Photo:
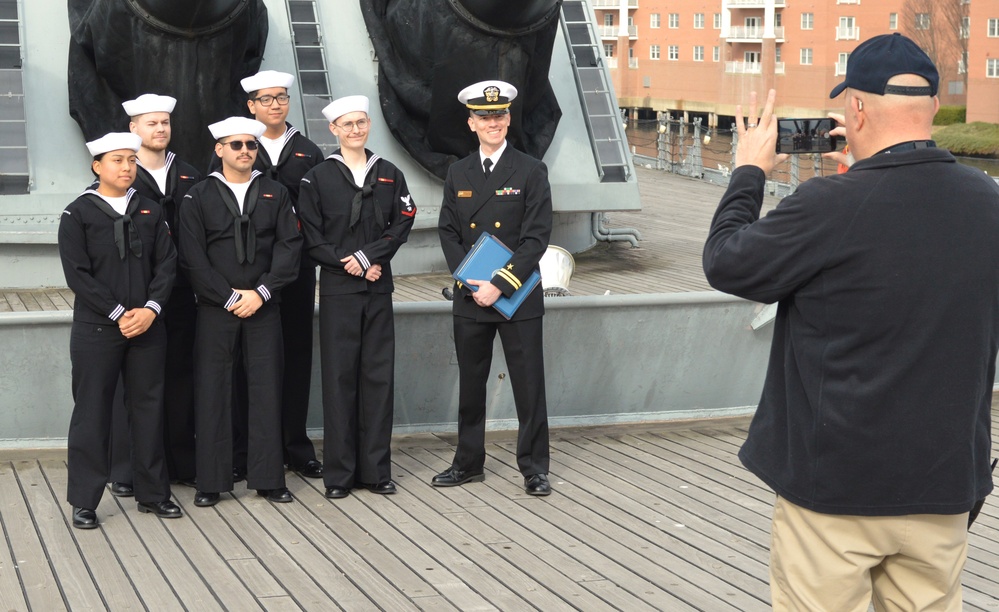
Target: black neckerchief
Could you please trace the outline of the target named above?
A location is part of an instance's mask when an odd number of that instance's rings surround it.
[[[265,148],[261,145],[259,147],[258,158],[260,159],[263,170],[267,177],[277,181],[280,167],[284,165],[292,155],[294,151],[292,146],[290,146],[290,142],[298,132],[297,128],[292,127],[286,123],[286,132],[284,138],[284,144],[278,159],[276,163],[271,160]]]
[[[255,207],[260,182],[253,180],[257,177],[250,177],[252,183],[247,191],[241,212],[233,193],[218,176],[216,172],[216,186],[220,196],[234,218],[235,250],[237,263],[242,264],[246,262],[251,264],[255,261],[256,238],[251,215]]]
[[[347,180],[349,185],[357,191],[352,200],[349,226],[352,231],[359,221],[363,202],[364,199],[370,199],[373,194],[373,188],[377,181],[377,172],[374,171],[374,165],[368,171],[370,178],[363,186],[359,187],[354,184],[354,179],[353,174],[345,163],[337,163],[336,165]],[[384,228],[384,218],[379,206],[373,203],[374,215],[379,228]]]
[[[889,147],[887,147],[874,155],[899,153],[918,149],[933,148],[937,147],[935,141],[931,140],[917,140],[900,143]]]
[[[114,220],[114,239],[119,252],[120,259],[124,260],[126,256],[126,247],[124,233],[124,225],[128,224],[129,237],[128,244],[130,250],[136,257],[141,258],[142,254],[142,243],[137,229],[132,221],[129,211],[133,212],[138,198],[133,197],[136,191],[130,188],[126,195],[126,214],[120,214],[96,191],[85,192],[84,196],[95,204],[99,210]]]

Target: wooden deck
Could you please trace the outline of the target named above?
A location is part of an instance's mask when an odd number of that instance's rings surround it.
[[[134,501],[105,495],[98,512],[101,528],[84,532],[70,527],[64,452],[13,451],[0,452],[0,610],[110,609],[115,610],[418,610],[666,610],[747,611],[768,609],[767,561],[772,493],[740,466],[735,454],[745,435],[745,418],[694,422],[553,430],[551,477],[555,492],[545,499],[525,496],[516,466],[512,433],[489,434],[485,482],[447,489],[432,488],[427,481],[453,457],[452,437],[425,435],[394,438],[394,477],[401,489],[394,497],[358,492],[343,500],[325,500],[321,482],[288,475],[296,502],[273,505],[240,486],[213,508],[194,508],[192,489],[175,485],[173,495],[187,515],[169,521],[136,512]],[[965,610],[999,610],[999,504],[993,495],[970,534],[970,555],[964,574]]]
[[[639,230],[643,237],[638,249],[625,242],[600,243],[586,252],[575,256],[576,270],[569,287],[572,295],[600,295],[608,291],[615,294],[685,292],[710,290],[701,268],[701,253],[712,216],[724,191],[720,186],[640,167],[636,169],[643,207],[641,211],[608,213],[608,227],[631,227]],[[73,293],[64,287],[34,290],[0,289],[0,312],[18,312],[42,310],[72,310]],[[445,274],[396,276],[394,301],[440,301],[442,288],[450,285],[450,277]],[[766,211],[776,205],[777,199],[768,197],[765,202]],[[397,257],[405,257],[405,246]]]

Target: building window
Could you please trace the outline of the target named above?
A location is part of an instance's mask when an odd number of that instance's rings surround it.
[[[719,62],[720,60],[720,47],[718,46],[714,46],[713,49],[713,62]]]
[[[679,29],[679,13],[670,13],[668,16],[668,27],[671,29]]]
[[[717,30],[721,29],[722,23],[722,13],[713,13],[713,29]]]
[[[960,38],[965,39],[969,38],[970,34],[970,18],[967,16],[963,16],[961,20],[960,34]]]
[[[801,48],[800,51],[800,65],[813,65],[813,50],[810,48]]]
[[[835,76],[842,76],[846,74],[846,70],[850,53],[838,53],[838,59],[835,70]]]
[[[999,78],[999,58],[989,58],[987,61],[987,78]]]
[[[957,72],[962,75],[967,73],[968,57],[968,51],[962,51],[962,57],[958,61]]]
[[[614,26],[614,14],[610,12],[604,13],[604,26]]]
[[[801,13],[801,30],[812,30],[814,27],[814,13]]]
[[[0,0],[0,86],[3,90],[0,100],[0,194],[23,194],[29,192],[29,165],[26,132],[26,119],[24,105],[24,91],[22,75],[22,49],[20,43],[20,22],[18,12],[18,2],[11,0]]]
[[[693,60],[699,62],[704,62],[704,46],[698,45],[699,46],[694,46],[693,51]]]
[[[999,37],[999,19],[995,18],[990,18],[988,21],[988,30],[987,37]]]
[[[614,57],[615,44],[609,44],[605,43],[603,46],[604,56],[609,58]]]
[[[650,20],[650,27],[653,29],[660,29],[660,13],[652,13]]]
[[[703,13],[694,13],[694,29],[703,29],[705,21]]]
[[[775,62],[780,63],[782,62],[782,48],[780,47],[776,47],[775,50]]]
[[[889,30],[897,30],[898,14],[896,13],[889,13],[889,24],[888,26]]]
[[[671,61],[677,61],[679,58],[679,45],[670,45],[668,48],[668,59]]]
[[[930,29],[930,13],[916,13],[915,18],[915,29],[920,30],[926,30]]]
[[[650,45],[650,60],[660,60],[660,45]]]

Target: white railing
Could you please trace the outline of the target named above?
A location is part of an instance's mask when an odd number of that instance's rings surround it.
[[[632,69],[637,69],[638,67],[638,58],[632,57],[633,58],[629,58],[629,68]]]
[[[622,3],[621,0],[591,0],[593,8],[620,8]],[[638,8],[638,0],[627,0],[626,2],[627,8],[632,9]]]
[[[764,0],[728,0],[727,4],[729,7],[748,8],[761,8],[765,7],[766,1]],[[785,0],[775,0],[774,5],[777,7],[784,7],[786,3]]]
[[[618,58],[614,57],[606,57],[605,60],[606,66],[611,69],[615,69],[618,68]]]
[[[609,26],[603,25],[598,27],[598,34],[602,39],[613,38],[619,38],[620,26],[616,25]],[[637,26],[629,25],[627,28],[627,36],[631,39],[637,39]]]
[[[860,4],[862,0],[837,0],[836,4]]]
[[[761,26],[732,26],[726,38],[731,39],[739,39],[762,40],[766,29]],[[784,39],[784,28],[780,26],[773,28],[775,39]]]
[[[725,63],[725,72],[729,74],[763,74],[762,62],[729,61]],[[775,62],[774,74],[785,74],[785,62]]]
[[[846,74],[847,66],[847,62],[837,62],[835,69],[835,76],[842,76]]]
[[[731,61],[725,63],[725,72],[731,74],[762,74],[762,64],[759,62]]]
[[[838,26],[836,29],[836,40],[860,40],[860,27],[848,27]]]

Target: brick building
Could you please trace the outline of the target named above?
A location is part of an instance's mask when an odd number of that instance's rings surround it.
[[[749,92],[777,88],[779,114],[786,116],[819,116],[842,109],[842,100],[830,100],[827,93],[844,78],[848,56],[859,43],[876,35],[899,32],[913,38],[934,60],[941,75],[940,94],[941,104],[968,104],[971,121],[971,86],[979,72],[989,86],[999,87],[999,78],[986,77],[986,58],[990,48],[995,77],[999,77],[999,39],[986,38],[986,22],[995,22],[996,31],[987,36],[999,36],[999,0],[840,0],[591,0],[620,105],[624,108],[706,114],[709,124],[715,124],[718,116],[733,116],[735,105],[748,99]],[[992,121],[999,122],[999,89],[991,88],[982,103],[983,107],[991,100]]]

